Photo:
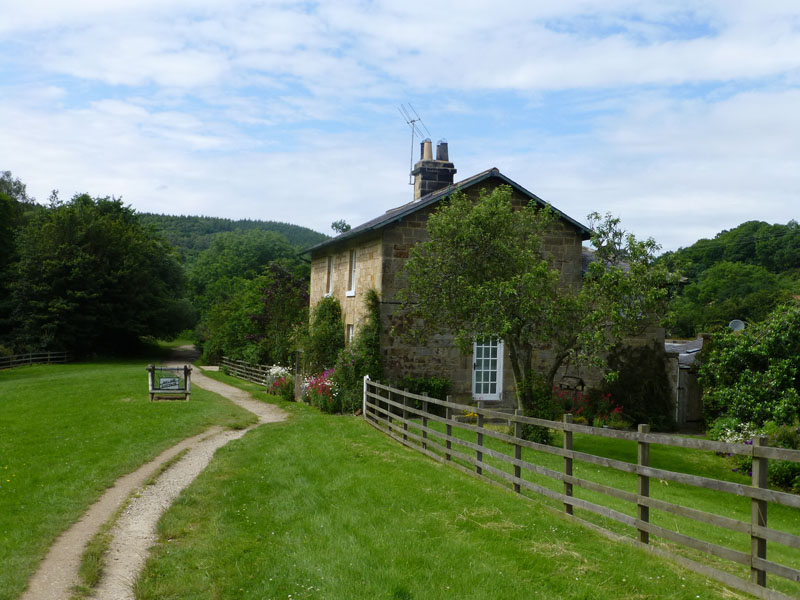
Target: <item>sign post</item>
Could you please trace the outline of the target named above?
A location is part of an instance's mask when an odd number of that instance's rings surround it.
[[[151,402],[158,399],[169,399],[181,397],[187,401],[190,400],[191,390],[191,374],[192,368],[189,364],[181,367],[157,367],[151,364],[146,369],[148,372],[148,377],[149,397]]]

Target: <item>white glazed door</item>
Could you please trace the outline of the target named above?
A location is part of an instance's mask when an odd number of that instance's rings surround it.
[[[502,399],[503,349],[503,340],[492,340],[488,338],[474,342],[473,369],[473,398],[477,401],[498,401]]]

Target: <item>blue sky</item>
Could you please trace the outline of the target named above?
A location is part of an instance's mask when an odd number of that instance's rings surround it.
[[[800,215],[800,6],[795,0],[750,2],[734,0],[640,2],[621,0],[378,2],[266,2],[199,0],[4,0],[0,34],[0,170],[11,170],[40,202],[55,188],[64,199],[78,192],[119,197],[139,211],[277,220],[300,224],[330,234],[330,223],[342,218],[354,226],[412,198],[408,180],[410,133],[397,106],[412,103],[435,140],[446,138],[459,180],[493,166],[579,221],[592,211],[618,215],[628,230],[673,249],[752,219],[784,223]]]

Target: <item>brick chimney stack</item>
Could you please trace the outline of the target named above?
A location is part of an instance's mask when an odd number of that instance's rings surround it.
[[[421,142],[421,159],[415,166],[412,172],[414,176],[414,201],[432,192],[452,184],[454,175],[457,171],[453,163],[449,162],[448,143],[441,139],[437,144],[435,161],[433,157],[431,139],[426,139]]]

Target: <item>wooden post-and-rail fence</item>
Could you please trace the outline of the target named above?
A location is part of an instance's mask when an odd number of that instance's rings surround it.
[[[59,364],[68,362],[69,358],[68,352],[45,352],[39,352],[22,354],[0,357],[0,369],[4,369],[27,365],[40,364]]]
[[[517,493],[532,492],[557,501],[568,515],[613,538],[628,541],[732,587],[766,599],[785,599],[791,597],[778,590],[767,587],[767,573],[800,584],[800,552],[800,536],[767,525],[768,506],[775,505],[781,511],[790,511],[788,522],[800,522],[800,495],[771,490],[767,486],[767,468],[769,459],[800,463],[800,451],[766,446],[766,438],[757,438],[752,445],[727,443],[649,432],[648,426],[641,424],[636,432],[591,427],[572,423],[572,415],[564,415],[563,422],[549,421],[477,407],[470,407],[390,387],[364,377],[363,410],[365,420],[397,441],[430,457],[496,485],[513,489]],[[676,447],[753,457],[752,484],[748,485],[650,467],[650,450],[653,445]],[[671,482],[751,499],[751,519],[746,521],[651,497],[651,480],[668,486]],[[579,452],[573,449],[574,433],[633,441],[637,446],[637,463]],[[750,537],[749,551],[692,537],[680,531],[676,516],[699,522],[711,530],[739,533],[740,538]],[[574,469],[582,463],[618,470],[636,477],[636,493],[575,476]],[[655,537],[675,546],[743,565],[751,571],[749,580],[654,544]],[[527,424],[563,431],[563,447],[556,447],[522,439],[522,427]],[[635,539],[614,532],[606,526],[589,522],[575,516],[576,508],[630,527]],[[630,514],[575,496],[578,489],[600,494],[604,497],[628,503]],[[563,457],[563,470],[557,470],[531,462],[537,456],[529,450]],[[767,559],[767,542],[787,547],[790,565]],[[477,424],[458,421],[453,414],[463,414],[466,409],[477,415]],[[509,424],[508,434],[483,425],[486,420]],[[539,484],[548,480],[557,482],[557,490]],[[672,516],[652,522],[651,508],[659,516]],[[795,596],[800,592],[800,587],[793,587]]]
[[[272,373],[276,366],[251,363],[244,361],[223,357],[220,362],[220,367],[225,370],[228,374],[244,380],[263,385],[269,388],[276,378]]]

